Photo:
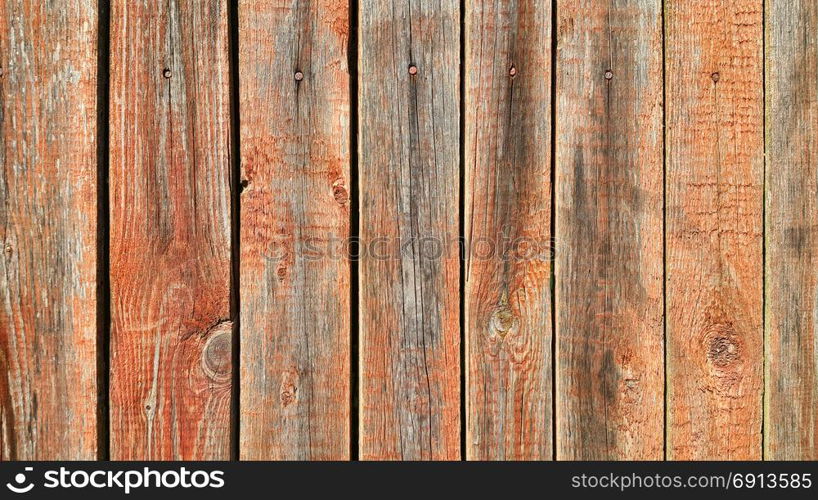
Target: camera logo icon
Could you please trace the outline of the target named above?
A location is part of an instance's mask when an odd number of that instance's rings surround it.
[[[6,485],[8,489],[15,493],[26,493],[30,491],[34,488],[34,484],[32,483],[25,484],[27,480],[27,476],[23,473],[19,473],[15,475],[14,480],[16,484],[8,483]],[[33,472],[33,467],[25,467],[25,472]]]

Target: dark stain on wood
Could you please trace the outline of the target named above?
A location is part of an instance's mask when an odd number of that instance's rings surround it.
[[[663,365],[662,254],[662,40],[661,3],[645,0],[622,6],[615,2],[576,2],[558,7],[557,20],[561,35],[558,40],[556,199],[556,332],[557,458],[582,460],[659,459],[663,454],[663,405],[644,402],[661,402],[664,389]],[[574,24],[574,18],[582,16],[583,24]]]

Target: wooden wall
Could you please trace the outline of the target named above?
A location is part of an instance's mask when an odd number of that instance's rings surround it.
[[[563,460],[818,459],[818,201],[818,98],[813,80],[818,67],[818,7],[810,0],[412,0],[321,0],[309,3],[278,0],[6,0],[0,14],[0,459],[247,460]]]

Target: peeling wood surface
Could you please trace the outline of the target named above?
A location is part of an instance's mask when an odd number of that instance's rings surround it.
[[[818,460],[818,310],[818,137],[818,89],[814,83],[818,70],[818,48],[814,39],[818,33],[818,4],[811,0],[767,0],[766,29],[766,98],[767,128],[766,210],[766,301],[765,458],[774,460],[785,459]]]
[[[349,25],[349,2],[345,0],[321,0],[316,3],[272,1],[239,1],[239,73],[241,100],[242,191],[241,196],[241,407],[240,455],[242,459],[339,460],[350,458],[350,267],[345,251],[350,228],[350,96],[348,59]]]
[[[226,0],[115,1],[111,10],[110,195],[111,342],[110,377],[110,453],[113,460],[230,459],[231,354],[230,287],[230,206],[228,16]]]
[[[662,202],[663,161],[662,150],[662,8],[660,0],[626,2],[585,0],[563,4],[558,9],[556,169],[556,330],[557,458],[573,460],[655,460],[662,459],[664,415]]]
[[[666,5],[667,134],[666,221],[667,263],[666,291],[667,309],[667,457],[671,459],[757,459],[761,457],[761,434],[763,345],[762,340],[763,109],[762,1],[667,0]]]
[[[460,271],[458,241],[459,185],[459,82],[460,30],[459,3],[453,0],[402,2],[398,0],[364,0],[360,5],[359,51],[359,131],[360,231],[362,250],[360,266],[360,459],[454,460],[460,458]]]
[[[466,238],[465,295],[467,358],[467,421],[466,454],[470,460],[540,460],[552,458],[551,275],[551,9],[549,3],[536,1],[474,0],[467,3],[466,28],[465,172],[465,232]]]
[[[5,0],[0,8],[0,221],[0,433],[0,460],[89,460],[97,458],[96,231],[96,114],[97,14],[95,2],[67,2],[59,5],[33,0]]]

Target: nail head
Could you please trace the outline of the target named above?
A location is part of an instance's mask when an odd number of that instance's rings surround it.
[[[296,71],[294,75],[295,80],[297,81],[301,81],[304,79],[304,75],[303,72],[299,71]]]
[[[715,72],[711,74],[711,78],[715,84],[717,82],[720,80],[720,74],[717,72]]]
[[[169,79],[171,76],[171,71],[169,68],[165,68],[163,71],[163,77],[167,79]]]
[[[416,75],[418,72],[418,67],[413,64],[409,66],[408,71],[410,75]]]
[[[604,74],[604,76],[606,80],[610,80],[613,78],[613,74],[612,70],[606,70]]]
[[[511,77],[515,77],[517,73],[516,67],[512,65],[509,70],[509,74]]]

